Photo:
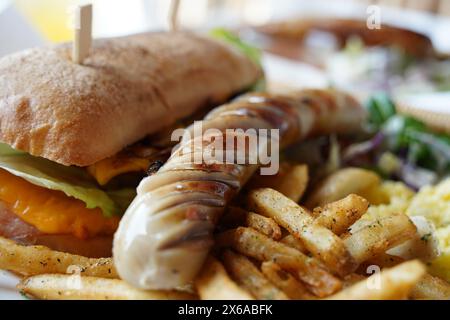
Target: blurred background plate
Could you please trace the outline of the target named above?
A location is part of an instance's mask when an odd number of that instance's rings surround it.
[[[18,281],[18,277],[6,271],[0,270],[0,300],[11,300],[24,299],[24,295],[23,297],[16,288],[16,285]]]

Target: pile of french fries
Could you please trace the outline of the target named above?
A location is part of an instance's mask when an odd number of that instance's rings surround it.
[[[327,178],[309,193],[308,199],[300,202],[308,186],[308,167],[301,164],[283,163],[279,174],[271,177],[256,176],[250,181],[248,189],[222,217],[216,236],[216,245],[200,273],[192,285],[170,291],[145,291],[134,288],[119,279],[111,258],[94,259],[55,251],[41,246],[22,246],[12,241],[0,238],[0,269],[9,270],[23,277],[18,287],[27,296],[42,299],[192,299],[243,300],[262,299],[266,300],[345,299],[450,299],[450,283],[426,273],[425,264],[418,259],[406,261],[399,257],[385,253],[390,249],[417,237],[417,229],[409,217],[401,213],[354,225],[368,209],[369,202],[359,195],[372,183],[379,183],[379,179],[370,172],[357,168],[344,169]],[[299,202],[309,204],[309,208],[298,204]]]
[[[221,231],[216,234],[216,248],[194,284],[201,299],[307,299],[374,299],[378,300],[407,299],[450,299],[450,283],[427,273],[425,264],[418,259],[407,260],[386,253],[390,249],[417,237],[417,229],[408,216],[401,212],[372,221],[359,220],[368,211],[369,203],[363,196],[371,187],[380,183],[380,178],[372,172],[358,168],[346,168],[333,173],[315,186],[304,201],[300,201],[308,187],[308,169],[305,165],[286,163],[281,164],[280,173],[273,177],[255,176],[249,184],[249,189],[242,197],[239,207],[230,207],[221,222]]]

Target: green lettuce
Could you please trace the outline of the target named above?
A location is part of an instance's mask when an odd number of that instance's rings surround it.
[[[123,188],[125,189],[120,189],[116,190],[106,191],[108,195],[117,205],[120,209],[121,210],[119,211],[124,213],[129,206],[132,201],[136,196],[136,189],[134,188]]]
[[[261,67],[261,59],[262,55],[260,49],[257,48],[241,40],[239,36],[230,31],[223,28],[216,28],[210,31],[211,36],[217,39],[222,40],[230,44],[235,47],[244,54],[255,63]]]
[[[5,144],[0,143],[0,167],[14,175],[22,178],[35,185],[53,190],[61,191],[68,196],[75,198],[84,202],[87,208],[100,208],[107,217],[118,214],[122,214],[135,195],[132,191],[127,189],[112,192],[109,194],[105,191],[101,190],[93,179],[84,169],[77,167],[61,165],[43,158],[35,157],[27,153],[20,151],[14,149]]]
[[[245,42],[238,36],[234,33],[230,31],[223,28],[216,28],[210,31],[210,35],[214,38],[221,40],[229,44],[234,47],[245,55],[257,65],[262,68],[262,53],[260,49]],[[255,84],[254,83],[250,89],[252,91],[264,91],[266,87],[266,81],[263,75],[261,78],[257,80]]]

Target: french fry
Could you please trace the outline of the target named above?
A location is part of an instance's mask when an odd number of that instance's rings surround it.
[[[437,238],[434,223],[422,216],[411,216],[410,218],[416,227],[417,231],[416,235],[411,239],[389,250],[389,254],[390,254],[404,258],[405,260],[418,259],[425,262],[434,260],[436,258],[440,255],[439,244],[439,239]]]
[[[354,285],[355,284],[367,278],[361,274],[353,273],[344,277],[343,282],[343,287],[344,289]]]
[[[0,237],[0,269],[5,269],[26,276],[49,273],[56,273],[60,274],[73,273],[78,273],[84,276],[93,276],[105,278],[119,278],[111,258],[90,258],[52,250],[43,246],[26,246],[20,245],[10,240]]]
[[[360,230],[365,228],[373,223],[373,221],[374,220],[361,218],[357,221],[343,233],[340,236],[341,239],[346,239],[350,237],[351,235],[356,233]]]
[[[354,271],[357,266],[342,240],[330,230],[316,223],[311,215],[303,208],[291,200],[275,190],[266,188],[252,190],[249,194],[249,207],[257,212],[273,219],[297,238],[301,240],[306,248],[318,259],[322,261],[331,270],[341,276],[348,274]]]
[[[254,298],[247,292],[239,287],[228,275],[225,269],[221,263],[211,256],[207,260],[201,272],[195,281],[195,285],[197,289],[199,296],[202,300],[253,300]]]
[[[283,194],[295,202],[299,201],[303,195],[307,187],[309,178],[308,175],[308,169],[307,165],[301,164],[292,164],[288,162],[282,162],[278,173],[274,176],[268,176],[256,175],[248,182],[248,189],[261,188],[271,188],[276,190]]]
[[[307,253],[308,250],[306,248],[302,242],[302,241],[296,238],[291,234],[288,234],[280,240],[280,242],[303,253]]]
[[[258,299],[267,300],[287,300],[288,298],[284,293],[270,282],[264,276],[252,262],[245,257],[228,250],[224,252],[223,257],[224,264],[226,268],[231,274],[235,280],[250,292]]]
[[[406,299],[415,285],[419,282],[426,272],[425,266],[417,260],[412,260],[414,261],[405,262],[395,267],[381,271],[380,273],[376,273],[368,278],[355,284],[328,298],[332,300],[391,300]]]
[[[426,273],[421,279],[413,288],[410,295],[411,299],[446,300],[450,299],[450,284],[446,281]],[[374,265],[383,268],[390,268],[405,262],[403,258],[383,253],[365,262],[358,268],[359,272],[366,274],[369,267]]]
[[[282,268],[291,272],[304,282],[308,289],[317,296],[322,297],[329,295],[341,289],[342,285],[341,281],[326,270],[319,261],[311,257],[305,255],[299,251],[279,242],[275,241],[264,235],[250,228],[240,227],[234,230],[230,230],[221,234],[217,238],[217,243],[223,246],[227,245],[244,255],[248,256],[260,261],[272,261],[277,263]]]
[[[425,274],[417,284],[413,288],[410,294],[410,298],[413,299],[441,300],[450,300],[450,285],[448,282],[437,277],[435,277],[429,274]]]
[[[118,279],[109,279],[94,277],[81,277],[77,275],[47,274],[43,274],[25,278],[19,283],[18,288],[24,293],[33,297],[41,299],[62,300],[169,300],[174,300],[196,299],[196,296],[187,293],[174,291],[161,291],[155,290],[147,291],[139,290]]]
[[[358,264],[373,258],[385,252],[389,249],[415,236],[416,232],[416,227],[409,218],[409,217],[404,214],[396,214],[381,218],[364,227],[344,240],[347,247],[353,257]]]
[[[381,183],[380,177],[372,171],[359,168],[345,168],[337,171],[325,178],[311,193],[305,204],[307,208],[313,208],[324,205],[343,198],[352,193],[362,195],[369,189]]]
[[[377,266],[381,268],[390,268],[395,266],[405,261],[404,259],[399,257],[388,254],[384,252],[362,263],[358,268],[357,272],[367,275],[367,271],[370,266]]]
[[[250,212],[240,208],[236,207],[230,207],[227,212],[222,219],[225,224],[236,226],[245,226],[250,227],[260,232],[273,239],[278,240],[281,238],[281,229],[277,223],[272,219],[261,215],[256,213]]]
[[[308,292],[305,286],[289,273],[283,270],[280,266],[275,263],[271,261],[267,261],[261,264],[261,271],[266,277],[270,281],[287,295],[291,299],[297,300],[316,299],[313,295]]]
[[[337,235],[341,235],[343,233],[361,217],[367,210],[369,206],[369,202],[365,199],[355,194],[351,194],[340,200],[327,204],[323,207],[318,207],[313,210],[313,214],[315,215],[317,223],[329,229]]]

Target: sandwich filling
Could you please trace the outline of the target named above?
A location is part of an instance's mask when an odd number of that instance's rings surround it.
[[[146,173],[150,165],[157,160],[163,160],[164,152],[156,148],[144,147],[140,144],[134,145],[111,157],[104,159],[85,168],[65,166],[15,150],[4,144],[0,144],[0,200],[2,207],[0,218],[0,235],[12,238],[25,238],[33,234],[60,235],[71,235],[78,239],[89,239],[100,236],[111,236],[117,228],[121,216],[134,197],[137,183]]]
[[[88,209],[83,201],[67,196],[62,192],[48,189],[35,185],[19,177],[15,176],[4,170],[0,169],[0,199],[5,204],[7,208],[25,222],[35,227],[43,233],[52,234],[71,234],[79,238],[84,239],[102,234],[112,234],[117,227],[119,219],[117,215],[109,218],[104,216],[102,210],[99,208]]]

